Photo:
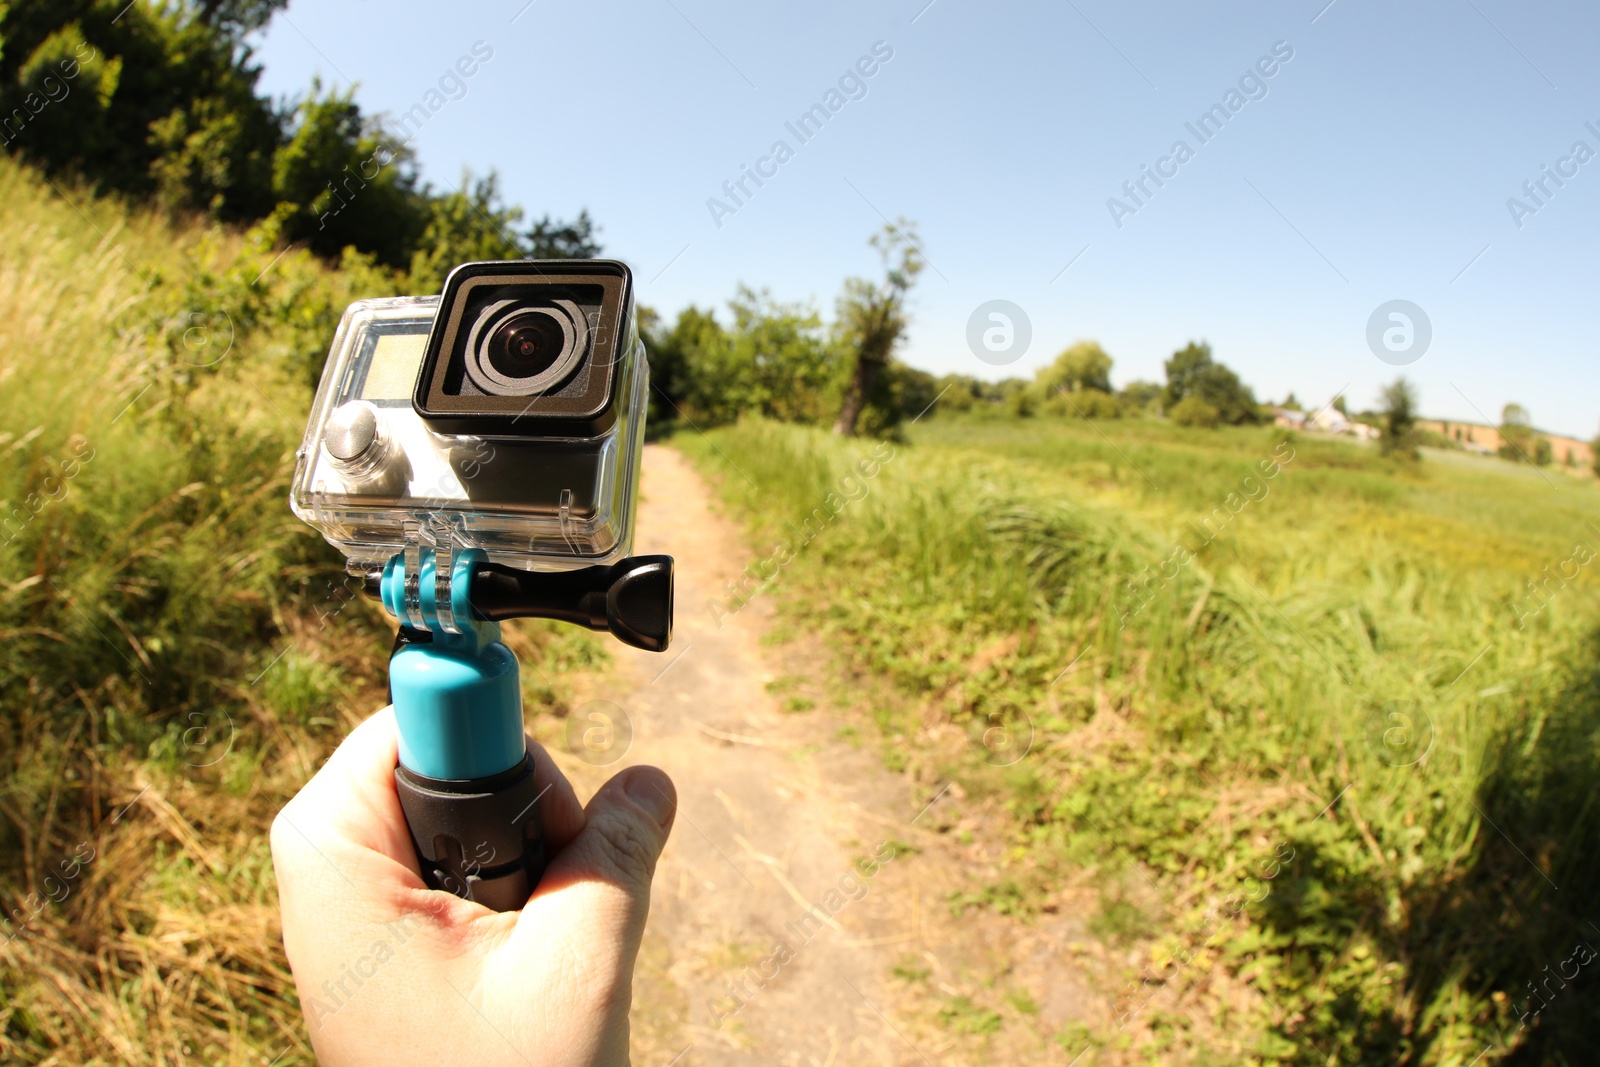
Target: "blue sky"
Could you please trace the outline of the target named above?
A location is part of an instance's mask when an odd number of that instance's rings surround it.
[[[1115,359],[1114,380],[1162,379],[1161,362],[1190,339],[1204,339],[1263,396],[1321,403],[1345,387],[1353,407],[1366,407],[1399,371],[1368,348],[1368,318],[1387,300],[1411,300],[1431,322],[1431,345],[1402,371],[1419,385],[1427,414],[1496,422],[1504,402],[1521,401],[1544,429],[1590,437],[1600,425],[1597,353],[1600,158],[1578,162],[1575,141],[1600,154],[1600,75],[1593,60],[1600,10],[1502,0],[1432,0],[1402,5],[1353,0],[1218,5],[1067,0],[1047,5],[949,0],[772,5],[700,0],[497,0],[453,5],[347,0],[294,1],[257,42],[266,92],[301,94],[315,73],[337,86],[355,81],[363,108],[398,115],[420,102],[479,40],[494,51],[414,135],[424,174],[438,185],[496,168],[509,200],[563,217],[586,206],[602,226],[605,252],[634,266],[645,302],[668,314],[689,303],[721,306],[741,281],[830,312],[843,277],[880,270],[866,239],[888,216],[915,219],[930,266],[915,289],[905,360],[935,373],[1028,374],[1076,338],[1096,338]],[[973,310],[996,298],[1016,303],[1032,322],[1031,346],[1008,366],[979,361],[966,340]],[[772,173],[730,214],[707,207],[747,165]],[[785,127],[814,104],[838,107],[806,143]],[[1228,121],[1203,143],[1187,126],[1220,103]],[[1159,188],[1147,177],[1137,203],[1122,191],[1147,166],[1172,174]],[[762,163],[780,139],[793,155]],[[1170,153],[1180,139],[1193,155],[1180,164]],[[1509,197],[1538,210],[1512,218]],[[1545,178],[1536,203],[1522,187]],[[1567,171],[1559,188],[1540,168]]]

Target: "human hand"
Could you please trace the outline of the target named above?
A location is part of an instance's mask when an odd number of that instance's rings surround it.
[[[543,748],[531,741],[546,842],[547,869],[533,897],[520,912],[498,913],[424,885],[394,784],[398,739],[393,712],[388,707],[359,725],[274,821],[271,837],[285,945],[314,1049],[324,1067],[365,1064],[494,1067],[567,1067],[628,1064],[631,978],[648,910],[651,877],[676,813],[676,790],[664,772],[645,766],[624,769],[601,787],[585,809]]]

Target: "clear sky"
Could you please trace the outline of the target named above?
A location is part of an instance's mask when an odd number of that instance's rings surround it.
[[[1190,339],[1204,339],[1264,397],[1320,404],[1346,385],[1352,408],[1372,406],[1379,386],[1403,371],[1419,384],[1426,414],[1494,423],[1507,400],[1524,403],[1540,428],[1590,438],[1600,426],[1597,350],[1600,208],[1600,116],[1600,9],[1494,0],[1320,0],[1230,4],[907,0],[779,5],[718,0],[471,0],[450,5],[394,0],[295,0],[258,41],[265,90],[282,97],[303,93],[315,73],[337,86],[353,80],[363,109],[392,115],[436,103],[411,143],[437,186],[496,168],[509,200],[561,217],[587,207],[601,225],[605,252],[634,266],[644,301],[669,315],[688,303],[721,306],[742,281],[830,313],[843,277],[880,271],[865,239],[889,217],[916,220],[930,266],[916,287],[905,360],[935,373],[1026,374],[1078,338],[1096,338],[1115,359],[1114,380],[1162,379],[1162,361]],[[968,342],[968,320],[981,303],[1012,301],[1031,321],[1032,344],[1007,366],[978,360]],[[1432,343],[1403,368],[1378,359],[1368,342],[1369,318],[1397,298],[1423,309]],[[435,97],[441,76],[481,40],[493,57]],[[784,124],[831,102],[827,122],[804,142]],[[748,166],[770,174],[735,202],[722,189]],[[1226,124],[1190,130],[1217,103]]]

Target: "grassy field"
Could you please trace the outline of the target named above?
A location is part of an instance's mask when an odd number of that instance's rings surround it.
[[[389,630],[373,606],[348,593],[338,556],[288,512],[287,487],[320,361],[343,306],[359,296],[394,292],[395,280],[354,259],[337,271],[241,234],[185,224],[47,183],[3,160],[0,167],[0,668],[0,1063],[312,1064],[283,953],[266,828],[351,725],[382,704]],[[533,682],[594,661],[599,646],[584,636],[526,626],[512,631]],[[560,707],[561,693],[534,685],[525,696],[532,709]]]
[[[1594,556],[1600,500],[1595,483],[1484,460],[1391,465],[1358,445],[1257,429],[1186,431],[1148,420],[1097,423],[934,415],[891,453],[795,427],[756,422],[674,440],[700,462],[753,531],[751,578],[730,600],[777,590],[793,623],[836,647],[834,691],[872,718],[888,765],[929,779],[918,742],[951,722],[967,729],[967,749],[938,756],[937,776],[1004,799],[1013,863],[988,889],[949,902],[1029,916],[1068,869],[1098,868],[1104,888],[1094,930],[1138,945],[1148,964],[1133,969],[1112,1013],[1061,1041],[1127,1047],[1126,1022],[1138,1017],[1150,1036],[1132,1051],[1155,1062],[1237,1062],[1190,1037],[1185,1015],[1204,1011],[1262,1063],[1580,1063],[1600,1040],[1593,960],[1600,829],[1593,801],[1600,741]],[[1252,991],[1242,1001],[1216,995],[1224,973]]]

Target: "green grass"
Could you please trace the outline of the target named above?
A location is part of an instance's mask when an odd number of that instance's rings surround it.
[[[1600,1041],[1592,975],[1550,1002],[1532,1027],[1518,1029],[1529,982],[1569,956],[1577,940],[1600,944],[1589,905],[1600,885],[1594,781],[1600,780],[1600,716],[1595,565],[1519,625],[1526,583],[1571,557],[1579,541],[1600,550],[1600,493],[1593,482],[1470,459],[1394,466],[1358,445],[1258,429],[1182,430],[1150,420],[1104,422],[933,416],[890,459],[860,463],[877,445],[759,421],[675,440],[714,477],[759,544],[789,543],[796,553],[779,585],[793,624],[819,630],[847,675],[893,694],[863,710],[882,737],[909,736],[930,716],[965,725],[974,744],[955,770],[973,793],[1003,796],[1012,835],[1046,877],[1089,864],[1120,880],[1128,856],[1167,898],[1142,935],[1180,961],[1168,980],[1197,988],[1208,966],[1223,966],[1262,993],[1247,1016],[1260,1062],[1463,1064],[1486,1047],[1482,1063],[1556,1063]],[[1025,913],[1028,880],[1007,871],[990,891],[959,902]],[[1178,1063],[1205,1058],[1175,1025],[1162,1031]],[[1136,933],[1133,914],[1114,907],[1099,920],[1119,935]],[[804,518],[836,512],[808,542]]]
[[[997,1011],[974,1004],[969,998],[963,996],[951,999],[939,1009],[937,1016],[941,1024],[954,1033],[977,1036],[990,1035],[998,1032],[1003,1027],[1003,1018]]]

